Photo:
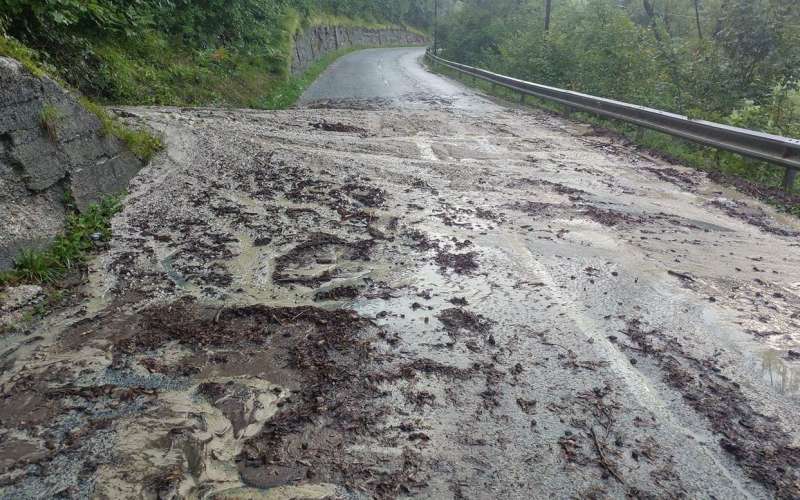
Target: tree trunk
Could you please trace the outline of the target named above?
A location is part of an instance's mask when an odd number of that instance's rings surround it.
[[[545,31],[549,31],[550,24],[551,10],[551,0],[545,0]]]
[[[702,30],[701,26],[699,10],[699,0],[694,0],[694,5],[696,17],[696,21],[698,36],[701,41],[703,38]]]
[[[648,0],[643,0],[643,6],[649,20],[655,37],[658,42],[661,42],[661,38],[656,19],[654,8],[652,3]]]

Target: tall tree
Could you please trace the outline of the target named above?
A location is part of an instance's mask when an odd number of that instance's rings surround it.
[[[702,30],[701,26],[699,8],[699,0],[694,0],[694,6],[696,23],[698,35],[698,38],[702,40],[703,38]]]
[[[550,26],[551,8],[551,0],[545,0],[545,31],[549,31]]]

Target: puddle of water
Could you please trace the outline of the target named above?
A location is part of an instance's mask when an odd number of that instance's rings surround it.
[[[165,271],[167,275],[178,287],[185,288],[189,281],[184,277],[174,268],[173,264],[176,254],[174,253],[161,260],[161,264]]]
[[[235,498],[290,498],[279,496],[258,496],[242,483],[235,460],[247,440],[260,432],[264,424],[277,413],[279,401],[290,394],[268,381],[248,376],[215,378],[209,381],[226,387],[239,386],[239,393],[227,393],[216,403],[198,395],[198,384],[183,390],[169,391],[161,394],[159,399],[163,406],[159,419],[150,421],[145,419],[125,427],[119,438],[118,448],[137,469],[150,472],[156,468],[166,469],[174,464],[187,463],[188,469],[178,489],[182,498],[217,498],[216,493],[236,491],[243,495]],[[126,491],[129,487],[129,478],[118,477],[112,469],[104,469],[105,475],[101,472],[104,487],[113,497],[113,491]],[[240,397],[242,422],[236,422],[222,408],[227,400],[239,401]],[[161,449],[162,441],[174,435],[178,437],[165,455]],[[310,498],[320,498],[313,489]]]
[[[793,364],[784,360],[785,355],[785,351],[770,349],[766,349],[751,356],[748,362],[748,367],[753,371],[754,375],[770,386],[773,390],[782,395],[786,395],[795,397],[800,396],[800,364]]]

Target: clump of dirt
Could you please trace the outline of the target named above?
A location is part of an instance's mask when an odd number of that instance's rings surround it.
[[[338,99],[322,99],[305,104],[308,109],[332,109],[336,110],[340,109],[357,110],[379,110],[391,104],[391,100],[387,98],[370,98],[366,99],[348,98],[342,98]]]
[[[355,299],[360,293],[358,288],[351,286],[342,286],[344,287],[339,287],[329,290],[316,293],[314,299],[316,301],[333,301],[345,299]]]
[[[759,413],[752,407],[739,385],[721,374],[714,360],[699,360],[690,356],[678,341],[665,335],[657,330],[647,330],[638,320],[629,322],[623,333],[636,345],[631,347],[643,355],[654,359],[661,369],[664,381],[682,394],[685,402],[707,419],[714,432],[720,436],[719,446],[733,456],[748,476],[773,491],[778,498],[800,498],[800,448],[792,446],[792,437],[779,426],[775,420]]]
[[[468,274],[480,268],[476,260],[477,252],[470,252],[459,254],[451,253],[443,249],[440,249],[436,256],[435,261],[442,270],[452,269],[456,274]]]
[[[351,125],[347,125],[339,122],[333,123],[322,121],[324,122],[310,123],[313,128],[324,131],[329,132],[352,133],[363,134],[367,134],[367,130],[363,128],[358,127]]]
[[[379,391],[376,381],[382,378],[366,370],[374,353],[371,340],[363,337],[364,320],[353,317],[354,324],[335,320],[299,338],[289,350],[285,364],[301,378],[302,389],[291,396],[278,414],[266,423],[262,432],[247,441],[237,461],[241,477],[245,484],[261,488],[292,484],[299,478],[342,485],[351,489],[365,491],[373,498],[395,498],[401,493],[408,494],[425,486],[421,473],[423,461],[417,453],[406,447],[399,456],[357,463],[341,452],[360,440],[381,435],[382,415],[387,411],[376,402]]]
[[[579,189],[570,187],[559,183],[541,179],[533,179],[525,178],[519,181],[535,186],[544,186],[551,189],[556,193],[569,196],[571,200],[576,201],[581,198],[581,196],[588,194],[586,191]]]
[[[456,337],[460,335],[464,332],[474,335],[480,335],[487,334],[492,328],[493,322],[479,314],[474,313],[461,308],[450,308],[441,311],[437,317],[439,321],[443,324],[445,329],[452,337]]]
[[[474,210],[476,217],[482,219],[499,223],[503,221],[503,215],[488,209],[485,209],[477,206]]]

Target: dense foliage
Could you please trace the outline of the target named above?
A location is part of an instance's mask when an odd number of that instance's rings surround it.
[[[537,82],[793,137],[800,137],[800,12],[796,0],[553,0],[549,30],[545,29],[545,0],[466,0],[439,24],[439,44],[448,58]],[[759,169],[776,182],[781,171]]]
[[[266,90],[286,81],[292,33],[304,23],[334,15],[348,17],[353,22],[369,25],[380,23],[413,25],[424,29],[431,18],[432,0],[41,0],[0,0],[0,31],[35,51],[65,80],[90,95],[110,102],[148,104],[210,104],[257,105]]]

